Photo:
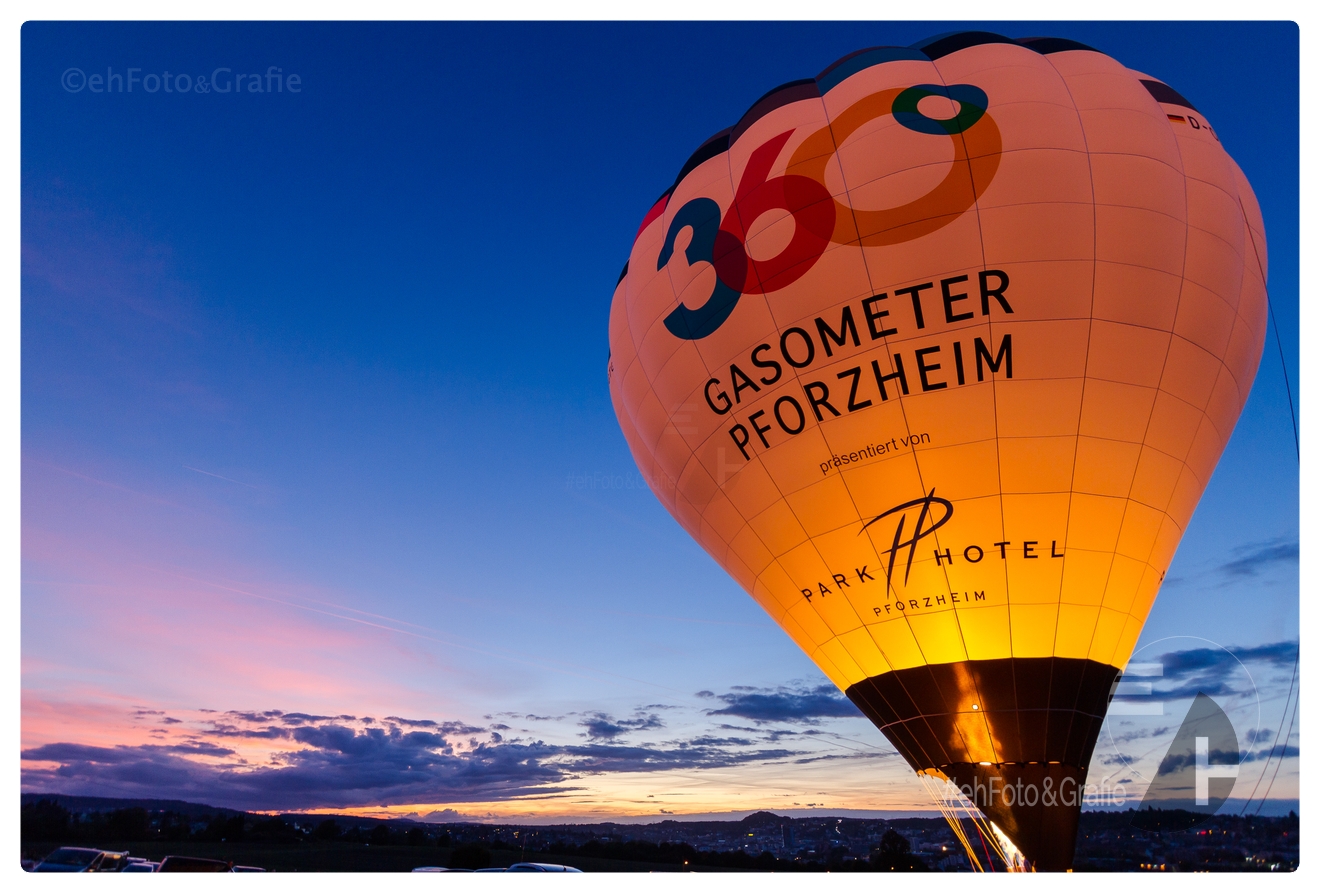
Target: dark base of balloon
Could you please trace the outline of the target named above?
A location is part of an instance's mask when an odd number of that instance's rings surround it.
[[[915,770],[937,769],[955,783],[1018,847],[1037,870],[1064,870],[1071,867],[1086,772],[1120,670],[1092,660],[1050,657],[973,660],[892,671],[852,685],[846,694],[881,730]]]
[[[971,797],[980,810],[1010,838],[1037,871],[1065,871],[1072,868],[1080,813],[1080,799],[1087,772],[1086,768],[1059,764],[981,764],[960,763],[940,768],[949,779]],[[1076,805],[1069,801],[1075,793]]]

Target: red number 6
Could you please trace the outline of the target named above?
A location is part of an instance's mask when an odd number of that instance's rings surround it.
[[[742,293],[763,294],[784,288],[808,272],[828,245],[835,227],[835,203],[825,186],[806,176],[788,175],[766,180],[770,170],[793,131],[789,130],[775,137],[756,149],[751,155],[740,182],[732,205],[722,221],[714,246],[714,264],[718,277],[725,285]],[[794,221],[794,233],[788,245],[775,257],[762,261],[751,259],[746,252],[747,229],[761,214],[776,209],[788,210]]]

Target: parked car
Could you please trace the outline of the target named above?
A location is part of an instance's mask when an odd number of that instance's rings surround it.
[[[163,859],[156,870],[158,872],[180,872],[205,873],[232,872],[234,867],[232,862],[211,859],[170,855]]]
[[[506,871],[513,872],[559,872],[582,873],[580,869],[559,864],[548,863],[520,862],[509,867]]]
[[[142,858],[129,856],[126,864],[120,871],[124,873],[139,873],[154,872],[159,868],[159,863]]]
[[[71,847],[60,847],[45,857],[33,870],[37,872],[118,872],[124,868],[128,861],[127,852],[107,851],[93,848]]]

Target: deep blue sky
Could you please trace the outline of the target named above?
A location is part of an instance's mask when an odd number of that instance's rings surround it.
[[[608,301],[639,221],[693,149],[778,83],[813,75],[850,50],[968,28],[1078,39],[1174,86],[1202,110],[1255,187],[1268,227],[1271,293],[1296,398],[1298,310],[1298,29],[1289,23],[900,23],[743,24],[25,24],[22,39],[24,598],[25,693],[31,701],[379,713],[389,709],[476,722],[498,712],[627,714],[657,696],[675,703],[742,685],[810,691],[823,678],[644,490],[610,408],[605,375]],[[1235,647],[1297,638],[1297,462],[1277,346],[1271,336],[1245,413],[1186,536],[1142,640],[1194,635]],[[60,84],[64,72],[261,72],[273,65],[302,79],[298,94],[71,93]],[[101,720],[77,711],[78,721],[25,720],[25,739],[71,741]]]

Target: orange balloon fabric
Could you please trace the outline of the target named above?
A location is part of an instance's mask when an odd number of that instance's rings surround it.
[[[786,85],[759,101],[737,125],[704,144],[643,222],[613,299],[609,323],[611,396],[630,449],[655,494],[681,524],[843,690],[920,667],[980,666],[1007,659],[1066,659],[1120,670],[1128,659],[1179,542],[1242,409],[1258,366],[1266,331],[1266,250],[1262,219],[1253,192],[1206,118],[1172,88],[1081,44],[973,33],[946,37],[917,48],[876,48],[845,57],[814,79]],[[1008,759],[1018,747],[978,718],[950,725],[962,758],[945,742],[894,738],[913,764]],[[968,683],[939,710],[969,717],[984,694]],[[1086,768],[1094,734],[1066,757]]]

